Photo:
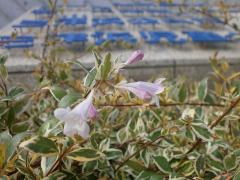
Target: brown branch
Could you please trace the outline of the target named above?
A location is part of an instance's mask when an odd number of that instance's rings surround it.
[[[240,101],[240,97],[238,97],[236,101],[233,101],[228,109],[218,118],[209,125],[209,128],[212,129],[218,124],[219,124],[220,121],[227,115],[237,106]]]
[[[49,176],[57,167],[58,165],[67,153],[70,152],[75,144],[72,144],[71,146],[64,150],[60,156],[58,158],[55,163],[51,166],[50,170],[46,173],[45,177]]]
[[[44,44],[42,52],[42,58],[45,59],[46,53],[48,46],[49,35],[50,29],[50,25],[51,27],[50,23],[54,17],[56,10],[57,4],[57,0],[54,0],[54,3],[51,2],[53,1],[49,0],[49,2],[52,6],[51,13],[51,15],[49,16],[47,28],[44,40]]]
[[[188,102],[186,103],[162,103],[161,102],[160,107],[164,107],[181,106],[199,106],[216,107],[226,107],[225,105],[221,104],[217,104],[201,103]],[[158,106],[156,105],[143,104],[139,104],[135,103],[137,104],[101,104],[97,106],[104,107],[114,107],[121,108],[138,107],[143,107],[143,106],[147,107],[158,108]]]

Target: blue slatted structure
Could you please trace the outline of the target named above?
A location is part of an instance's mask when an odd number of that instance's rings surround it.
[[[169,24],[190,24],[194,23],[190,20],[177,18],[172,18],[169,17],[161,19],[166,23]]]
[[[187,39],[183,38],[179,38],[174,32],[168,31],[140,31],[140,34],[142,38],[143,38],[145,42],[153,45],[156,44],[160,43],[162,41],[166,41],[170,43],[177,44],[182,44],[187,42]]]
[[[47,15],[45,14],[49,15],[51,12],[47,6],[44,6],[37,9],[34,9],[32,12],[33,14],[38,15]]]
[[[194,43],[213,43],[234,42],[238,40],[236,33],[230,32],[226,33],[227,29],[215,29],[220,31],[223,30],[225,35],[221,35],[214,32],[215,25],[224,28],[224,18],[211,18],[202,16],[200,12],[201,8],[210,7],[205,12],[212,13],[217,13],[222,12],[219,7],[210,5],[214,3],[198,2],[190,2],[187,0],[181,1],[177,0],[172,3],[165,1],[158,2],[153,0],[120,0],[68,0],[68,4],[64,4],[61,0],[57,2],[57,12],[55,25],[62,24],[69,27],[59,26],[58,33],[58,37],[67,44],[92,42],[93,39],[96,45],[100,45],[106,42],[113,42],[123,41],[131,44],[136,45],[138,41],[132,32],[136,30],[140,32],[140,38],[149,44],[157,44],[164,41],[170,44],[183,44],[190,41]],[[47,18],[51,13],[51,11],[46,3],[41,3],[41,7],[33,10],[32,13],[36,15],[34,19],[25,19],[11,27],[16,28],[29,28],[29,31],[21,31],[22,35],[29,33],[36,33],[36,31],[30,31],[31,28],[44,28],[48,23]],[[34,38],[19,36],[12,40],[10,36],[6,37],[2,36],[0,40],[0,44],[10,49],[15,48],[29,48],[34,46]],[[179,6],[184,7],[196,7],[196,10],[188,13],[179,11]],[[239,7],[229,6],[229,12],[240,12]],[[92,26],[95,33],[91,34],[92,31],[87,24]],[[85,26],[80,30],[68,26],[80,27]],[[75,32],[71,32],[73,28],[78,30]],[[61,9],[66,7],[66,13]],[[91,15],[84,10],[92,12]],[[51,26],[51,31],[55,28]],[[134,30],[132,26],[126,25],[134,25]],[[30,2],[32,0],[25,0]],[[111,8],[113,4],[114,9]]]
[[[213,32],[205,31],[184,31],[183,33],[187,34],[190,38],[191,38],[192,42],[197,43],[224,43],[229,41],[229,38],[227,37],[222,36]]]
[[[148,24],[153,25],[159,24],[159,21],[158,20],[154,18],[143,17],[139,17],[137,18],[133,18],[129,19],[129,23],[135,25],[150,25]]]
[[[108,13],[112,13],[113,12],[111,8],[107,6],[99,6],[93,5],[92,7],[92,11],[95,12]]]
[[[77,43],[84,43],[88,41],[88,37],[86,33],[69,32],[68,32],[66,33],[62,33],[57,36],[64,41],[64,42],[68,44]]]
[[[109,17],[105,18],[93,18],[92,22],[93,26],[94,27],[101,26],[112,25],[123,26],[124,24],[124,23],[120,18],[116,17]]]
[[[57,24],[59,23],[63,24],[67,26],[73,26],[82,25],[86,25],[87,23],[87,16],[83,15],[85,16],[79,17],[75,14],[70,17],[66,17],[66,16],[59,19],[58,18]]]
[[[133,44],[133,45],[137,43],[137,39],[131,34],[128,32],[106,32],[98,31],[92,34],[92,35],[95,41],[96,46],[97,45],[100,45],[104,43],[105,42],[110,42],[114,43],[120,41],[127,42],[125,43]]]
[[[46,26],[48,22],[47,20],[23,20],[19,23],[21,24],[13,25],[13,28],[42,28]]]
[[[21,49],[30,48],[34,47],[34,38],[36,37],[30,36],[19,36],[12,38],[14,37],[8,36],[0,36],[0,41],[4,48],[9,49],[18,49],[16,48]]]

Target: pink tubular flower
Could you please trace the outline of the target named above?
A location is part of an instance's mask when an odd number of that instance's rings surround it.
[[[97,112],[95,108],[92,103],[93,95],[94,91],[91,91],[87,98],[71,110],[68,106],[68,108],[59,108],[54,111],[54,114],[56,118],[65,123],[64,127],[64,131],[63,131],[65,135],[70,136],[79,135],[85,139],[88,138],[90,130],[90,128],[88,124],[87,123],[87,119],[90,118],[95,117],[97,114]]]
[[[159,84],[159,82],[155,83],[153,83],[138,81],[140,82],[129,83],[117,85],[116,87],[120,89],[127,90],[131,92],[141,99],[146,100],[150,100],[150,99],[158,94],[162,93],[164,90],[164,86],[161,84],[162,80]]]
[[[132,54],[125,63],[125,65],[132,64],[138,62],[142,60],[144,56],[144,52],[142,50],[138,50],[132,53]]]

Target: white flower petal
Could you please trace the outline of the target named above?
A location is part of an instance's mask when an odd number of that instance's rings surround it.
[[[82,138],[87,139],[89,137],[90,129],[89,125],[85,122],[83,121],[80,126],[78,130],[78,133]]]
[[[54,111],[54,116],[61,121],[65,122],[66,121],[68,120],[67,115],[68,117],[68,113],[72,110],[68,107],[66,108],[59,108]]]
[[[76,107],[71,111],[75,114],[79,116],[82,121],[86,121],[87,119],[89,109],[92,103],[93,95],[94,91],[92,90],[86,99],[76,106]]]
[[[67,121],[69,122],[66,122],[64,126],[64,130],[63,133],[67,136],[73,137],[73,136],[78,134],[78,128],[79,130],[78,126],[79,125],[71,121]]]

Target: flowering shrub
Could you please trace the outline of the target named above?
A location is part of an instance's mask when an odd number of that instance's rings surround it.
[[[240,99],[239,72],[232,74],[226,61],[220,60],[215,56],[210,60],[214,71],[210,81],[204,78],[201,82],[187,85],[183,83],[173,83],[163,77],[153,82],[127,82],[121,74],[120,69],[124,70],[125,66],[142,60],[144,55],[142,51],[137,51],[124,63],[113,61],[109,53],[104,58],[94,52],[96,60],[95,66],[88,72],[83,80],[71,77],[70,65],[60,61],[53,65],[56,69],[55,74],[48,75],[48,68],[44,67],[46,75],[40,79],[41,82],[34,92],[28,92],[22,87],[8,88],[7,83],[8,76],[5,64],[7,58],[2,56],[0,61],[1,85],[1,98],[0,115],[1,119],[0,148],[0,171],[2,178],[23,179],[95,179],[99,178],[110,179],[208,179],[216,178],[239,179],[240,142],[239,137],[240,132],[239,119],[239,103]],[[36,72],[36,77],[42,76]],[[210,90],[209,85],[213,86]]]
[[[62,50],[55,47],[56,43],[48,35],[54,36],[54,33],[50,33],[50,25],[53,21],[56,4],[49,0],[52,11],[49,21],[42,56],[32,54],[33,58],[37,58],[41,62],[34,73],[36,79],[38,83],[32,92],[21,86],[9,87],[7,70],[5,66],[7,56],[0,56],[0,179],[118,179],[160,180],[165,179],[227,179],[240,180],[240,174],[240,102],[240,72],[233,72],[225,59],[220,58],[216,55],[209,60],[213,70],[212,74],[199,82],[190,82],[179,80],[172,81],[166,77],[162,77],[154,81],[148,82],[126,80],[121,73],[126,66],[144,60],[144,53],[140,50],[136,51],[122,63],[112,59],[110,52],[103,57],[94,50],[95,65],[90,71],[78,61],[63,61],[58,53]],[[72,64],[78,64],[85,73],[84,78],[74,78],[72,71]],[[227,25],[227,14],[224,13]]]

